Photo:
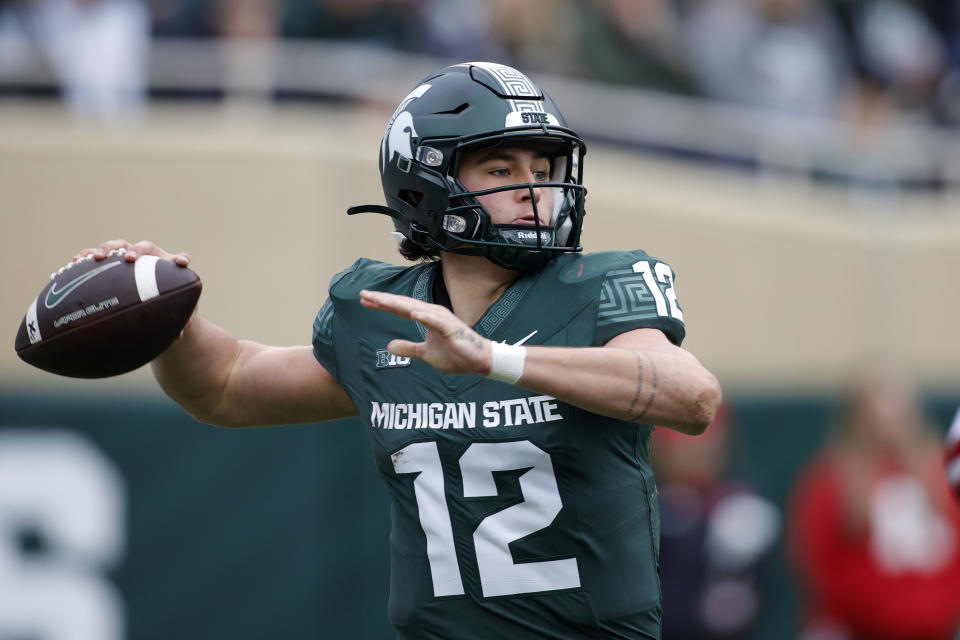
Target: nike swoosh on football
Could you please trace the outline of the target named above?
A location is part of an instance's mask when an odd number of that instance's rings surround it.
[[[57,290],[57,283],[55,283],[48,292],[44,301],[46,308],[51,309],[58,305],[69,293],[86,282],[109,269],[118,266],[121,262],[112,262],[81,275],[67,283],[62,289]]]

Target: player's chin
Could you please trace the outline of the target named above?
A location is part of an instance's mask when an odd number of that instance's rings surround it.
[[[538,222],[537,218],[536,218],[531,214],[516,218],[515,218],[508,222],[502,223],[504,226],[519,227],[532,227],[537,226]],[[539,219],[539,226],[544,227],[551,227],[549,220]]]

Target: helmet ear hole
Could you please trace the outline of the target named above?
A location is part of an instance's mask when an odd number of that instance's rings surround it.
[[[398,193],[398,198],[402,201],[416,208],[424,198],[424,194],[421,192],[405,189],[401,189]]]

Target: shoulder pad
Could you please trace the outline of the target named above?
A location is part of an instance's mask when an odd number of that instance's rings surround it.
[[[561,282],[568,283],[584,282],[599,277],[604,277],[609,271],[627,268],[639,260],[648,259],[648,255],[643,250],[634,250],[632,251],[609,251],[596,253],[567,255],[553,261],[549,268],[557,269],[557,277]]]
[[[403,267],[365,258],[361,258],[331,279],[329,291],[331,297],[343,300],[353,300],[359,297],[359,292],[364,289],[382,289],[397,278],[410,269],[410,267]]]

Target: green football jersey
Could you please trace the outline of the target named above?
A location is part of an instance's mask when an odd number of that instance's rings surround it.
[[[652,427],[601,416],[516,386],[476,376],[445,374],[418,360],[391,355],[385,347],[394,338],[422,341],[426,333],[421,324],[360,306],[360,289],[380,290],[433,302],[439,263],[402,267],[361,259],[331,281],[329,299],[315,318],[313,343],[316,357],[350,395],[371,438],[376,464],[391,497],[391,576],[389,618],[404,639],[577,638],[660,638],[659,523],[656,488],[648,460]],[[473,329],[492,340],[514,344],[553,346],[600,346],[619,333],[642,327],[660,328],[677,345],[685,334],[670,267],[640,251],[563,255],[541,270],[522,275],[481,317]]]

